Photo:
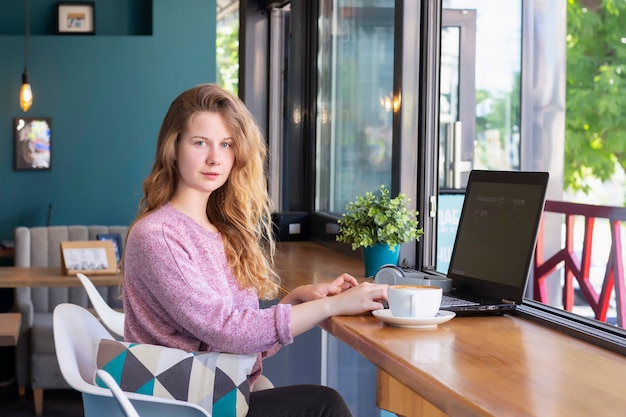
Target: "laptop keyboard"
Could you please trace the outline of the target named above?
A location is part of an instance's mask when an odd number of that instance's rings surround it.
[[[478,305],[479,303],[468,300],[462,299],[448,295],[443,295],[442,298],[441,306],[447,307],[468,306],[474,305]]]

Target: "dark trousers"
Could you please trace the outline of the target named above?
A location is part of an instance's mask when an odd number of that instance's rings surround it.
[[[332,388],[318,385],[294,385],[253,392],[250,395],[250,406],[247,417],[352,417],[350,410],[340,394]]]

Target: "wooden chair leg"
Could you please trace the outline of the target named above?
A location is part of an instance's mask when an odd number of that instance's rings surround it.
[[[39,388],[35,389],[34,387],[33,392],[34,402],[35,412],[36,416],[41,416],[43,412],[43,389]]]

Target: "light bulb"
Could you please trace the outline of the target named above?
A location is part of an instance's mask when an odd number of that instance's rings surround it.
[[[24,112],[28,111],[32,105],[33,97],[32,90],[29,81],[28,73],[25,70],[22,77],[23,78],[22,85],[20,92],[20,106]]]

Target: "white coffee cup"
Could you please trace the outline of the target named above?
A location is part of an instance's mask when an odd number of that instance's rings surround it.
[[[394,317],[434,317],[437,313],[441,304],[442,294],[442,288],[433,286],[415,285],[392,285],[388,287],[388,302],[391,312]]]

